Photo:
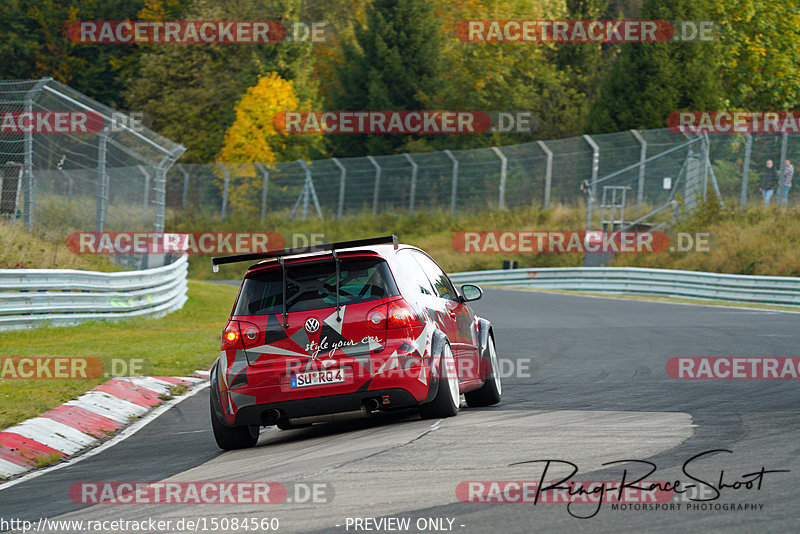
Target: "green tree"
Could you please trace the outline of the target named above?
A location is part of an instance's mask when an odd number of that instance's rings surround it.
[[[294,91],[293,83],[282,79],[275,73],[260,77],[255,86],[249,88],[235,107],[236,119],[225,134],[225,142],[217,159],[225,163],[231,175],[229,186],[229,204],[240,215],[255,216],[258,208],[253,193],[261,188],[262,176],[251,163],[268,163],[285,160],[308,159],[313,152],[313,147],[320,144],[320,134],[287,135],[277,130],[274,121],[276,114],[285,110],[308,110],[308,104],[300,101]],[[221,193],[224,187],[223,173],[218,172],[216,181]]]
[[[619,56],[605,77],[597,99],[593,103],[588,130],[596,133],[635,128],[665,128],[668,115],[677,110],[718,110],[724,103],[721,89],[719,48],[712,43],[703,41],[692,42],[630,43],[617,45]],[[644,0],[641,17],[646,20],[702,20],[707,17],[710,0],[677,0],[667,3],[657,0]]]
[[[335,90],[328,107],[339,110],[416,110],[427,109],[443,85],[442,41],[439,24],[431,3],[426,0],[374,0],[366,9],[366,26],[356,28],[354,41],[343,42],[341,62],[335,69],[339,87]],[[398,151],[410,139],[407,135],[338,135],[333,137],[334,152],[338,155],[386,154]]]
[[[235,108],[236,119],[225,134],[225,142],[217,159],[223,162],[242,163],[283,161],[309,158],[314,151],[312,146],[319,143],[319,134],[307,134],[296,136],[285,134],[275,128],[275,117],[279,112],[287,110],[308,110],[308,103],[300,101],[294,90],[294,84],[283,79],[274,72],[260,77],[256,85],[247,89]]]
[[[548,49],[547,60],[555,69],[569,80],[569,87],[574,90],[573,112],[576,115],[574,119],[565,121],[570,124],[578,126],[577,130],[583,131],[591,105],[596,99],[603,76],[614,58],[612,48],[601,43],[585,42],[587,43],[561,43]],[[607,0],[566,0],[566,18],[570,20],[583,20],[608,19],[616,15]],[[564,121],[567,117],[563,117],[559,120]],[[580,132],[575,131],[574,135]]]
[[[7,0],[0,15],[0,20],[3,26],[3,37],[0,41],[0,79],[27,79],[41,76],[36,64],[36,55],[42,48],[37,33],[37,25],[34,19],[28,15],[25,2],[18,0]]]
[[[581,96],[567,73],[559,70],[549,58],[556,48],[565,45],[556,43],[504,42],[461,42],[456,36],[455,26],[462,20],[552,19],[565,17],[560,2],[542,1],[534,4],[526,0],[509,0],[502,2],[491,0],[439,0],[437,5],[446,38],[444,57],[447,75],[443,89],[436,97],[436,107],[447,109],[497,111],[529,111],[536,119],[535,137],[542,138],[575,135],[579,132]],[[495,134],[488,135],[437,136],[428,145],[429,149],[481,147],[526,142],[532,139],[530,134]]]
[[[326,38],[324,42],[315,43],[313,57],[313,72],[312,76],[315,81],[319,100],[330,104],[339,85],[336,76],[336,67],[342,63],[342,43],[354,41],[355,28],[366,24],[366,6],[371,0],[316,0],[312,2],[305,2],[301,11],[300,20],[316,22],[321,22],[325,24]]]
[[[65,26],[71,22],[82,20],[122,20],[135,17],[144,4],[142,0],[86,0],[78,3],[67,0],[42,0],[35,2],[22,2],[18,0],[9,0],[4,3],[0,20],[3,26],[3,36],[0,40],[0,78],[30,79],[48,76],[66,84],[112,107],[122,107],[121,95],[125,81],[135,67],[139,51],[136,46],[82,43],[74,43],[65,36]]]
[[[295,90],[300,97],[307,100],[314,95],[314,87],[310,79],[311,42],[282,42],[258,44],[202,44],[148,45],[141,57],[137,75],[129,81],[129,88],[125,93],[129,108],[143,111],[152,118],[153,128],[163,135],[185,145],[187,149],[183,161],[202,162],[213,161],[223,145],[225,133],[235,119],[235,104],[248,87],[256,85],[259,76],[275,71],[284,79],[293,81]],[[296,20],[300,0],[249,0],[221,5],[211,0],[196,0],[183,16],[188,20],[278,20],[287,25]]]
[[[800,21],[800,1],[773,2],[765,0],[723,0],[712,4],[710,8],[710,19],[717,21],[719,29],[716,44],[721,60],[721,81],[728,105],[734,109],[763,110],[793,110],[800,105]]]

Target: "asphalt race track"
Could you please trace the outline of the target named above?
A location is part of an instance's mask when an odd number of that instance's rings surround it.
[[[208,420],[208,389],[187,399],[117,446],[72,465],[0,491],[0,518],[104,520],[125,519],[278,518],[281,532],[365,532],[355,528],[354,518],[409,518],[409,531],[502,532],[792,532],[800,522],[800,413],[800,391],[796,380],[674,380],[665,373],[666,360],[675,356],[800,357],[800,314],[504,290],[489,290],[473,308],[494,324],[499,354],[511,376],[504,378],[502,404],[488,409],[465,409],[455,418],[425,422],[413,413],[400,413],[284,431],[265,429],[256,448],[222,454],[215,445]],[[571,506],[561,503],[463,503],[455,491],[461,481],[539,481],[546,459],[573,462],[580,470],[571,480],[619,480],[624,469],[644,475],[643,463],[603,465],[618,460],[648,460],[658,467],[646,480],[693,482],[681,469],[693,456],[712,450],[729,450],[703,456],[686,468],[697,478],[717,485],[721,477],[730,486],[763,469],[790,471],[763,474],[760,487],[721,488],[719,498],[703,503],[676,496],[674,509],[612,509],[611,503]],[[73,483],[91,481],[154,482],[168,478],[175,481],[272,481],[292,485],[326,483],[330,503],[288,502],[271,505],[99,505],[82,508],[69,500],[68,489]],[[565,464],[551,464],[547,479],[568,474]]]

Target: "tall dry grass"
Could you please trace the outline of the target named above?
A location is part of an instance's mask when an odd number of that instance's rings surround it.
[[[749,206],[744,210],[732,209],[722,210],[714,201],[700,207],[697,213],[677,224],[676,231],[697,232],[709,232],[712,238],[710,252],[665,253],[641,255],[618,255],[612,265],[678,269],[737,274],[787,276],[800,276],[800,211],[776,206]]]
[[[0,268],[6,269],[21,268],[74,269],[108,272],[120,270],[105,257],[75,254],[68,249],[65,240],[58,238],[45,238],[28,233],[20,223],[14,223],[0,220]]]

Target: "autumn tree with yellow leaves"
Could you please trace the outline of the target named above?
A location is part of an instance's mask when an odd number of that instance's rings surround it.
[[[217,157],[218,161],[224,162],[230,174],[228,193],[228,203],[232,210],[243,215],[253,215],[258,211],[263,181],[262,174],[254,163],[268,164],[280,161],[308,160],[318,156],[321,145],[321,136],[317,134],[287,134],[276,130],[274,122],[275,115],[285,111],[306,111],[310,109],[309,103],[301,101],[295,92],[293,82],[285,80],[274,72],[259,77],[257,84],[247,90],[235,107],[235,120],[225,134],[224,144]],[[224,174],[220,169],[217,173],[217,183],[222,190],[224,186]]]

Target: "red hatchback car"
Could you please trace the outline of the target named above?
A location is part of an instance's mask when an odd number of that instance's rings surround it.
[[[249,447],[257,443],[260,426],[277,425],[280,429],[324,419],[320,416],[360,411],[369,417],[373,412],[418,407],[423,418],[441,418],[458,414],[462,392],[469,406],[487,406],[500,402],[501,382],[491,323],[475,315],[467,302],[479,299],[483,293],[478,286],[467,284],[457,290],[442,269],[422,249],[398,244],[395,236],[386,237],[266,253],[212,258],[214,268],[221,264],[269,258],[248,268],[222,338],[220,356],[211,368],[211,422],[218,446],[227,450]]]

